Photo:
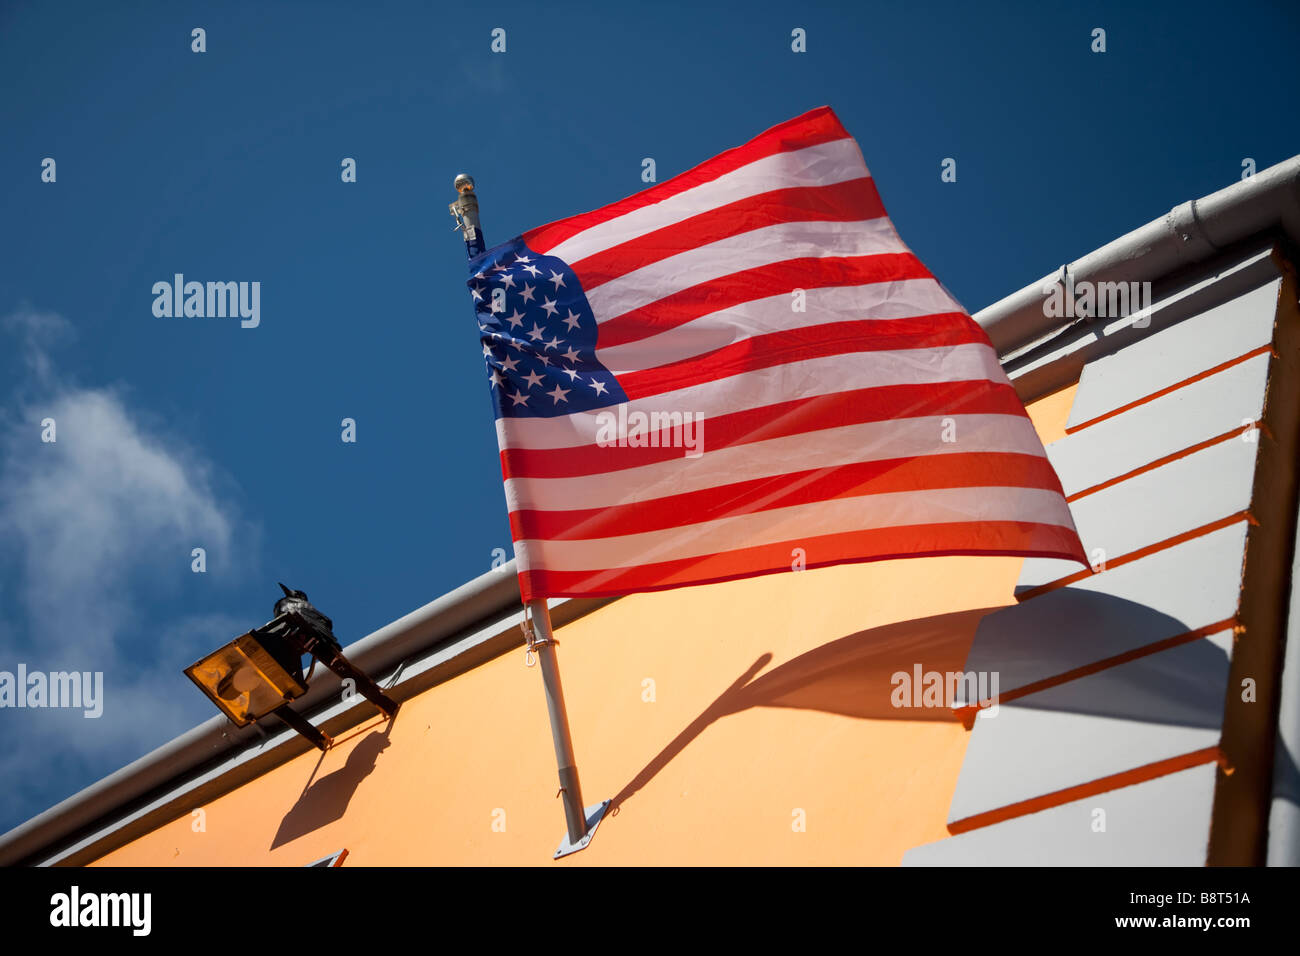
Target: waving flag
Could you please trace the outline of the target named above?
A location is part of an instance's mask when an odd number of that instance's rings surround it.
[[[1075,559],[1086,563],[1060,484],[988,338],[899,239],[857,146],[828,107],[793,119],[675,178],[603,208],[532,230],[471,259],[469,287],[476,304],[523,598],[614,595],[843,563],[926,555],[1017,555]]]

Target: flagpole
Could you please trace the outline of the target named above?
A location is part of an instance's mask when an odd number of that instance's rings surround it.
[[[553,632],[547,601],[543,598],[526,603],[525,631],[529,653],[534,654],[540,666],[568,832],[553,856],[557,859],[583,849],[589,844],[611,801],[605,800],[591,807],[584,806],[555,647]],[[467,255],[470,259],[486,250],[479,218],[478,203],[472,178],[461,173],[453,181],[459,197],[449,208],[465,241]]]
[[[592,807],[585,807],[570,732],[548,606],[545,598],[528,602],[529,615],[532,619],[532,632],[529,647],[536,655],[541,670],[567,826],[567,835],[554,855],[558,858],[585,848],[589,844],[611,801],[606,800]]]

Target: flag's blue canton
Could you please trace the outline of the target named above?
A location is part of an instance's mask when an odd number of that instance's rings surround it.
[[[613,375],[596,360],[597,323],[574,271],[560,258],[535,254],[519,237],[470,260],[474,274],[467,283],[475,304],[481,342],[497,417],[555,417],[623,403],[628,399]]]

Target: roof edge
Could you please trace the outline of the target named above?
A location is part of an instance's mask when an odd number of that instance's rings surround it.
[[[974,314],[975,320],[988,334],[999,355],[1006,355],[1034,342],[1074,320],[1048,315],[1043,305],[1054,287],[1067,272],[1075,282],[1130,282],[1153,281],[1179,269],[1202,262],[1245,238],[1272,231],[1281,231],[1294,243],[1300,244],[1300,156],[1295,156],[1205,197],[1183,203],[1161,217],[1118,238]]]

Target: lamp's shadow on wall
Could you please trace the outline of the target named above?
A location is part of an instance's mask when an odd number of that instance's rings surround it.
[[[273,850],[344,816],[350,801],[361,781],[374,770],[379,754],[389,746],[392,721],[388,720],[382,730],[373,730],[353,747],[342,767],[316,780],[311,780],[294,805],[283,818],[271,845]]]

